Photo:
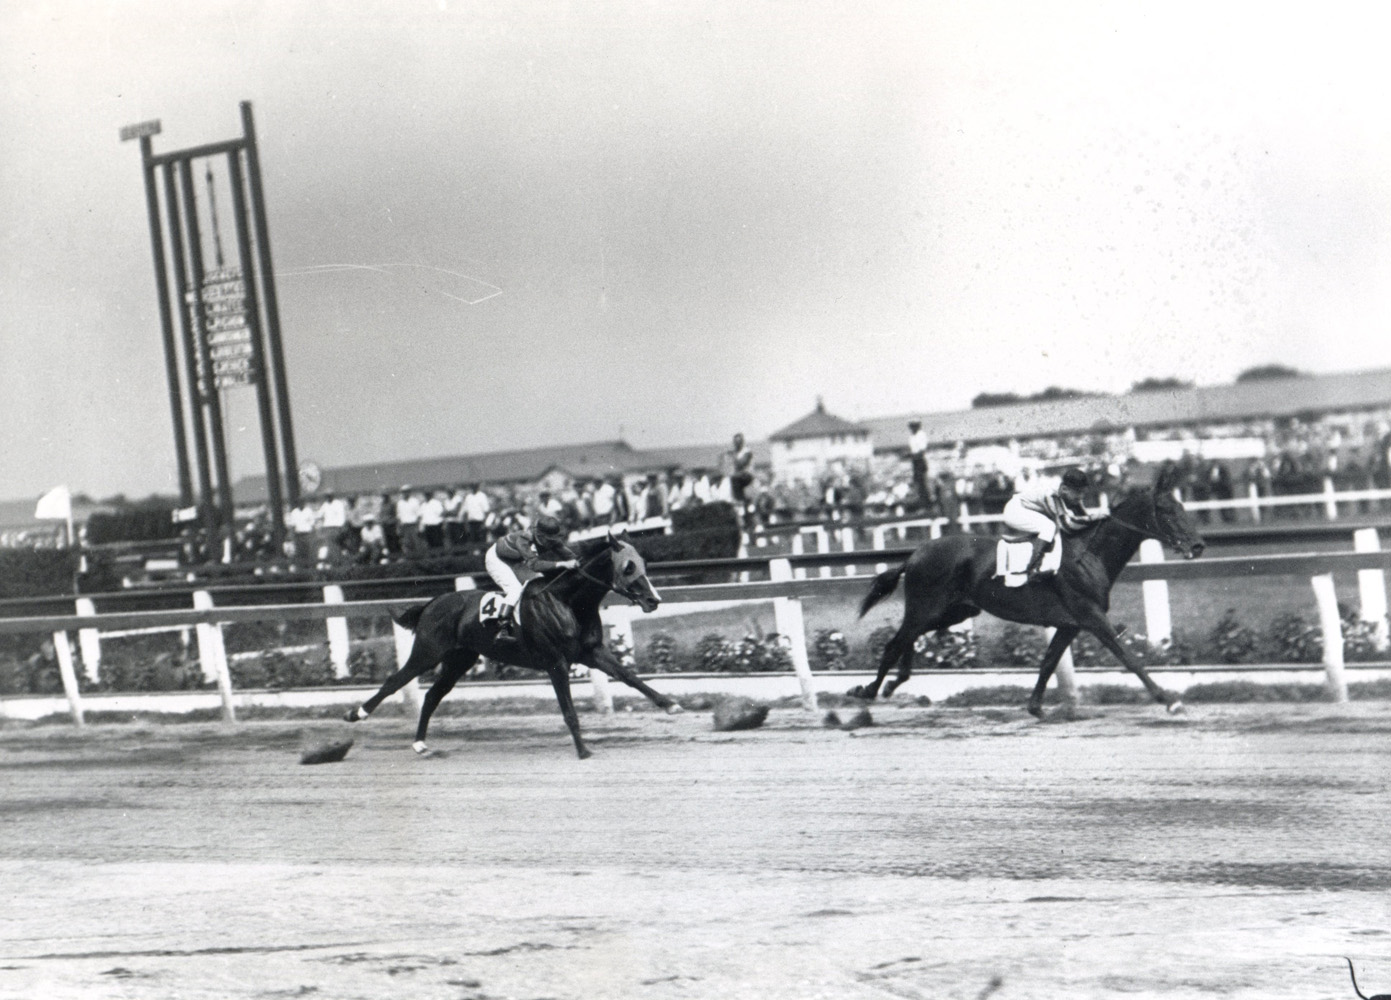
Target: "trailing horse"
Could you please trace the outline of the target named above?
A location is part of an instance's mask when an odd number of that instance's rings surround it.
[[[682,710],[678,704],[646,685],[604,645],[604,628],[599,615],[600,603],[610,590],[651,613],[661,600],[648,578],[644,561],[626,538],[610,536],[577,546],[580,564],[576,569],[556,570],[526,584],[518,609],[517,638],[498,638],[498,624],[481,620],[479,611],[484,591],[451,592],[392,616],[398,624],[415,632],[415,642],[407,662],[387,680],[376,694],[344,716],[349,723],[364,720],[384,699],[438,664],[442,664],[439,675],[424,697],[414,747],[417,753],[429,753],[425,741],[429,720],[439,703],[480,656],[545,672],[549,677],[580,759],[591,756],[582,739],[570,689],[569,664],[586,664],[630,685],[672,715]]]
[[[996,574],[996,539],[957,534],[923,543],[903,565],[877,575],[859,610],[861,618],[904,580],[905,604],[903,623],[885,648],[875,682],[852,689],[849,696],[874,700],[882,687],[885,698],[911,676],[915,641],[924,633],[945,628],[985,612],[1013,622],[1053,627],[1057,630],[1041,662],[1038,680],[1027,705],[1029,712],[1039,718],[1045,689],[1061,656],[1080,631],[1090,632],[1142,681],[1149,693],[1172,712],[1182,708],[1179,698],[1164,691],[1121,643],[1108,617],[1111,586],[1146,537],[1160,539],[1186,558],[1197,558],[1205,546],[1191,518],[1173,496],[1174,476],[1163,474],[1150,490],[1139,486],[1128,491],[1105,518],[1066,538],[1061,566],[1054,576],[1036,579],[1018,587],[1007,587]],[[885,685],[885,676],[896,661],[899,665],[897,678]]]

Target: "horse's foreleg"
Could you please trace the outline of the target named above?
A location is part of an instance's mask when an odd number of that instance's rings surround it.
[[[1155,701],[1165,705],[1170,714],[1183,711],[1183,705],[1178,695],[1166,691],[1153,680],[1147,671],[1120,642],[1116,633],[1109,623],[1105,621],[1098,626],[1092,626],[1087,629],[1095,634],[1101,643],[1117,657],[1124,666],[1139,678]]]
[[[428,749],[425,742],[430,719],[438,706],[468,669],[477,661],[478,653],[466,650],[458,650],[445,657],[440,675],[422,699],[422,706],[417,726],[415,743],[412,748],[418,753],[426,753]]]
[[[1027,706],[1029,713],[1038,718],[1042,718],[1042,704],[1047,686],[1063,654],[1081,629],[1074,626],[1058,627],[1048,647],[1040,666],[1039,676]]]
[[[578,716],[574,706],[570,689],[568,663],[562,659],[546,668],[551,681],[563,716],[572,736],[579,759],[586,759],[592,755],[585,745],[581,736]]]
[[[365,719],[387,698],[401,689],[408,683],[435,666],[441,660],[441,654],[424,643],[418,638],[405,664],[390,676],[382,685],[378,691],[359,706],[354,707],[344,717],[346,721],[357,722]]]
[[[589,650],[578,662],[593,669],[597,669],[637,690],[655,705],[670,714],[676,714],[683,711],[682,707],[673,699],[658,692],[645,683],[622,663],[607,647],[598,646]]]

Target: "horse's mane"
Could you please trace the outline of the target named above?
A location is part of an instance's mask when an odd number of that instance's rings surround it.
[[[1151,488],[1141,485],[1129,485],[1123,492],[1118,500],[1111,506],[1113,511],[1118,512],[1130,509],[1138,505],[1146,505],[1152,500],[1153,492]]]

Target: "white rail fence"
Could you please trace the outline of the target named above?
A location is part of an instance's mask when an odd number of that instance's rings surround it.
[[[221,626],[237,622],[323,620],[335,675],[348,677],[349,618],[379,618],[409,602],[403,599],[345,601],[340,586],[324,587],[324,603],[228,607],[215,607],[208,591],[193,592],[193,609],[97,614],[89,597],[76,599],[75,614],[0,619],[0,633],[51,632],[65,693],[75,723],[83,725],[83,711],[70,633],[77,632],[83,670],[90,681],[99,681],[101,635],[130,634],[130,630],[195,629],[205,681],[217,683],[225,719],[235,720],[234,691]],[[1268,575],[1302,576],[1310,580],[1323,634],[1325,680],[1334,699],[1347,700],[1341,628],[1332,574],[1358,572],[1361,619],[1376,625],[1380,647],[1387,647],[1385,570],[1391,565],[1391,553],[1381,551],[1375,529],[1357,531],[1354,552],[1216,558],[1166,563],[1157,544],[1141,546],[1141,561],[1127,566],[1120,579],[1142,583],[1147,639],[1156,643],[1171,637],[1168,596],[1169,581]],[[801,600],[835,591],[864,592],[866,576],[805,578],[786,557],[767,560],[768,581],[665,587],[664,602],[692,609],[760,601],[772,602],[778,634],[786,636],[803,707],[816,710],[815,686],[809,664]],[[632,622],[637,610],[625,604],[608,603],[602,613],[612,632],[633,645]],[[397,661],[404,664],[413,643],[413,634],[393,624]],[[611,697],[601,675],[591,672],[600,709],[611,707]],[[1065,692],[1076,687],[1069,655],[1060,667],[1059,683]],[[457,589],[473,589],[473,577],[458,577]],[[406,698],[419,701],[415,684],[407,685]]]

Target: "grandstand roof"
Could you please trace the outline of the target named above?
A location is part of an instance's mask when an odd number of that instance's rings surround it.
[[[396,491],[404,485],[425,488],[452,487],[459,484],[482,483],[534,483],[555,469],[579,480],[676,468],[719,470],[725,448],[715,445],[639,450],[620,440],[422,459],[412,459],[323,469],[319,493],[331,492],[345,496]],[[238,503],[255,503],[267,499],[264,475],[244,477],[233,489]],[[767,462],[767,446],[754,444],[755,462]]]
[[[907,420],[920,419],[931,444],[974,443],[1010,438],[1023,439],[1129,428],[1139,429],[1192,424],[1208,424],[1391,407],[1391,368],[1370,371],[1247,381],[1228,385],[1151,391],[1112,396],[1094,396],[955,411],[918,413],[865,420],[862,424],[874,432],[876,449],[907,448]]]
[[[805,416],[770,435],[769,441],[789,441],[807,438],[818,438],[837,434],[868,433],[869,427],[851,422],[826,412],[822,400],[818,398],[815,410]]]

